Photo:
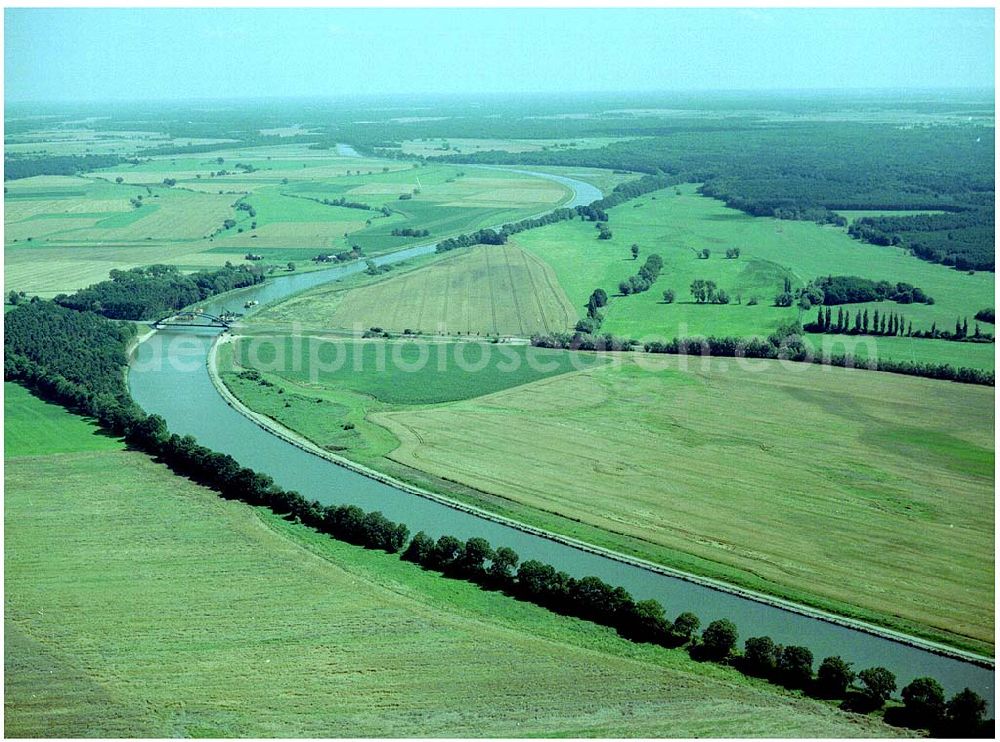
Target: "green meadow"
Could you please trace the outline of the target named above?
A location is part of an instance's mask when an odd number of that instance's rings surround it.
[[[593,367],[607,362],[599,356],[519,345],[466,342],[383,341],[289,336],[258,336],[237,341],[233,360],[237,366],[254,368],[304,386],[312,384],[350,389],[389,404],[416,405],[448,402],[480,396],[552,376]]]
[[[972,275],[916,259],[899,248],[875,246],[850,239],[842,228],[811,223],[748,216],[696,193],[694,185],[686,184],[629,201],[609,211],[612,240],[598,240],[593,223],[576,221],[556,224],[515,235],[514,243],[550,263],[572,303],[583,316],[587,299],[595,288],[605,288],[611,299],[601,331],[640,339],[689,335],[766,335],[782,321],[799,318],[804,322],[814,319],[815,311],[800,315],[799,309],[772,306],[786,278],[796,287],[823,275],[851,275],[918,285],[936,300],[934,305],[901,305],[891,302],[848,305],[852,313],[861,310],[901,313],[917,329],[953,329],[957,317],[969,318],[971,332],[976,311],[994,304],[994,274],[981,271]],[[660,276],[649,291],[628,296],[616,295],[619,282],[636,273],[646,255],[659,253],[665,262]],[[994,346],[960,347],[958,343],[938,343],[944,352],[936,360],[992,369]],[[714,281],[733,298],[730,305],[696,304],[688,287],[698,278]],[[677,301],[665,305],[662,292],[674,289]],[[727,248],[740,248],[740,258],[726,259]],[[898,343],[888,342],[888,357],[895,357]],[[630,245],[639,244],[639,259],[632,260]],[[711,252],[707,260],[697,256],[705,248]]]
[[[9,737],[107,737],[692,736],[891,736],[900,731],[709,663],[695,663],[683,652],[632,644],[614,632],[425,571],[396,557],[336,542],[269,513],[220,498],[118,443],[96,451],[85,444],[87,422],[20,394],[7,383],[6,436],[23,441],[40,418],[66,442],[59,449],[5,452],[5,735]]]
[[[68,414],[63,407],[42,400],[17,383],[5,382],[3,387],[4,393],[4,413],[6,421],[4,432],[4,451],[6,457],[33,456],[77,452],[96,452],[121,450],[121,443],[116,439],[108,436],[82,418]]]
[[[558,350],[474,342],[444,343],[337,340],[282,335],[271,337],[264,335],[221,346],[217,363],[224,383],[245,405],[300,433],[318,445],[366,465],[375,466],[415,483],[438,488],[447,485],[428,479],[423,471],[406,469],[385,457],[401,444],[393,434],[370,419],[374,413],[445,403],[472,398],[551,376],[604,364],[604,359]],[[261,379],[249,378],[243,372],[248,369],[259,371]]]

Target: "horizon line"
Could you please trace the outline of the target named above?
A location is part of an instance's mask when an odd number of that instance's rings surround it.
[[[327,102],[369,100],[400,100],[418,98],[441,98],[474,100],[478,98],[529,97],[535,98],[544,97],[554,98],[605,97],[693,95],[758,95],[763,96],[786,95],[881,94],[975,93],[995,95],[995,86],[972,85],[968,86],[849,87],[737,88],[684,88],[668,89],[571,91],[561,90],[539,91],[468,91],[460,92],[430,91],[386,92],[382,93],[362,92],[331,94],[316,93],[296,95],[154,97],[115,98],[9,99],[5,96],[3,105],[80,105],[206,102],[267,102],[300,101]]]

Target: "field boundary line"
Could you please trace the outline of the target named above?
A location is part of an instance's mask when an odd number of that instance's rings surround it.
[[[415,486],[326,450],[274,420],[247,407],[226,387],[219,374],[216,363],[218,347],[240,339],[237,335],[222,333],[213,341],[206,360],[207,371],[214,387],[227,404],[259,427],[300,449],[332,463],[406,492],[517,530],[656,573],[679,579],[801,615],[888,639],[936,654],[962,660],[989,669],[995,668],[995,659],[982,655],[801,604],[711,578],[705,577],[624,554],[516,521]]]
[[[562,302],[557,292],[556,293],[545,275],[545,266],[530,259],[528,254],[525,250],[518,248],[524,267],[527,273],[538,313],[538,320],[545,333],[557,332],[559,328],[553,328],[550,324],[534,274],[536,269],[541,273],[546,287],[557,304],[561,306]]]
[[[510,282],[510,294],[514,307],[520,331],[523,335],[525,331],[524,322],[524,317],[520,301],[517,294],[517,284],[514,279],[511,262],[511,249],[517,250],[517,248],[509,248],[506,244],[503,247],[503,264],[506,268],[507,275]],[[534,292],[534,287],[532,283],[532,289]]]
[[[486,283],[489,289],[490,299],[490,304],[493,326],[493,333],[500,334],[497,318],[496,305],[496,300],[492,277],[492,270],[490,264],[490,250],[483,250],[486,267]]]

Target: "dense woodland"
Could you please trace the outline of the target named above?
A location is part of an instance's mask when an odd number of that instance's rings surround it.
[[[222,292],[258,284],[265,280],[265,270],[258,266],[228,266],[214,271],[205,271],[187,275],[180,273],[176,266],[153,265],[127,270],[111,270],[109,280],[96,284],[70,295],[58,295],[54,300],[57,304],[74,309],[92,311],[112,319],[141,320],[157,319],[166,314]]]
[[[128,160],[116,155],[14,155],[4,154],[4,180],[14,180],[43,175],[63,175],[70,176],[101,168],[112,167]]]
[[[887,300],[903,304],[921,303],[933,304],[934,300],[919,287],[903,282],[876,281],[856,276],[827,276],[816,279],[805,288],[815,287],[821,292],[823,304],[828,306],[852,303],[877,302]]]

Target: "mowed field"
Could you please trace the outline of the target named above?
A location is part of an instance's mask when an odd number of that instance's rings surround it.
[[[606,362],[600,357],[560,350],[480,342],[381,341],[267,334],[240,338],[235,343],[221,345],[217,363],[223,383],[250,408],[294,430],[321,447],[424,486],[439,487],[441,482],[429,482],[425,473],[404,468],[385,457],[401,444],[393,434],[370,419],[374,413],[473,398],[555,375],[591,367]],[[261,373],[265,383],[240,375],[248,367]]]
[[[627,643],[609,631],[429,573],[391,556],[342,544],[240,503],[225,501],[119,444],[97,452],[85,444],[94,431],[87,422],[17,396],[7,383],[6,435],[23,441],[39,415],[67,441],[84,441],[81,450],[7,450],[5,481],[5,735],[10,737],[585,736],[890,736],[898,731],[709,664],[694,663],[683,653]]]
[[[376,414],[372,420],[387,427],[403,444],[389,458],[511,502],[519,519],[560,529],[577,520],[594,527],[587,535],[620,550],[888,625],[992,653],[994,624],[994,466],[993,389],[845,369],[761,361],[741,370],[730,360],[638,356],[616,365],[557,377],[476,399],[417,410]]]
[[[398,333],[406,329],[437,334],[528,336],[535,333],[563,331],[575,324],[576,313],[549,267],[536,257],[513,246],[477,246],[446,257],[428,266],[376,283],[342,292],[322,292],[289,302],[270,314],[271,318],[292,318],[310,325],[363,330],[375,325]]]
[[[641,339],[699,335],[766,335],[782,321],[799,317],[799,309],[773,307],[773,300],[787,277],[795,287],[825,275],[853,275],[920,286],[936,300],[934,305],[902,305],[891,302],[848,305],[852,313],[861,310],[900,313],[918,329],[954,329],[956,317],[968,318],[973,331],[976,311],[994,305],[994,273],[978,272],[972,275],[915,258],[900,248],[876,246],[852,240],[842,228],[811,223],[750,216],[724,206],[721,202],[698,195],[691,184],[656,192],[622,204],[609,212],[613,239],[600,241],[592,223],[565,222],[520,233],[511,241],[550,264],[573,305],[582,311],[591,292],[600,286],[612,296],[601,331]],[[935,361],[990,368],[994,367],[994,345],[969,347],[956,343],[936,343],[940,350]],[[649,291],[629,296],[616,295],[619,282],[636,273],[646,255],[658,252],[665,262],[660,276]],[[693,279],[712,279],[733,298],[730,305],[696,304],[689,290]],[[896,338],[885,344],[885,356],[906,359],[922,351],[924,341]],[[662,295],[667,288],[676,291],[676,302],[665,305]],[[739,259],[725,259],[725,250],[736,246],[742,250]],[[635,242],[640,248],[639,260],[632,261],[629,247]],[[696,252],[709,248],[710,259],[699,259]],[[804,323],[816,318],[813,310],[800,317]],[[992,332],[994,327],[983,324],[983,331]]]

